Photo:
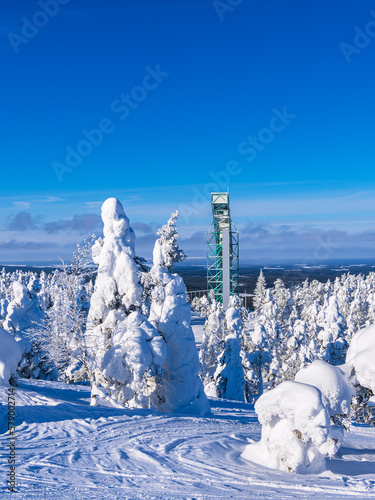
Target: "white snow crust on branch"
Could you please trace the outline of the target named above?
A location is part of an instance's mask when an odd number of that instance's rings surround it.
[[[242,454],[243,458],[272,468],[290,472],[307,473],[318,473],[324,470],[326,455],[332,456],[337,450],[343,429],[330,425],[329,413],[323,403],[321,392],[314,386],[292,381],[285,381],[273,389],[264,393],[255,404],[255,409],[262,427],[262,436],[260,442],[248,445]]]

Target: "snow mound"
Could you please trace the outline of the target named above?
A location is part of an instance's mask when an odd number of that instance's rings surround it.
[[[18,364],[21,359],[22,355],[22,351],[19,343],[15,341],[12,335],[0,327],[0,347],[1,345],[0,354],[0,385],[8,385],[10,378],[15,376]]]
[[[351,399],[354,394],[354,389],[347,381],[344,373],[339,367],[331,365],[321,360],[315,360],[307,367],[302,369],[296,374],[295,381],[313,386],[321,391],[323,402],[330,416],[339,415],[344,415],[349,414]]]
[[[357,379],[360,385],[371,390],[375,395],[375,324],[372,324],[356,333],[353,337],[346,356],[346,368],[350,374],[354,370]]]
[[[255,404],[255,410],[262,425],[262,437],[259,443],[248,445],[242,454],[242,458],[270,467],[290,472],[307,473],[319,473],[325,468],[325,456],[334,454],[337,450],[337,445],[341,430],[335,427],[330,428],[330,421],[328,413],[323,403],[321,392],[313,386],[291,381],[285,381],[275,388],[263,394]]]

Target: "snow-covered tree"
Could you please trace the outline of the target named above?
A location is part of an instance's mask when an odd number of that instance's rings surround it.
[[[290,332],[280,356],[281,371],[282,375],[282,380],[292,380],[300,369],[313,360],[316,354],[315,352],[311,350],[311,346],[308,339],[305,322],[301,320],[297,320]]]
[[[156,241],[160,241],[158,245],[162,248],[163,258],[163,267],[165,267],[168,272],[171,272],[175,264],[179,263],[186,259],[186,255],[181,248],[179,248],[177,240],[179,239],[179,234],[176,225],[179,214],[177,210],[176,212],[172,213],[166,225],[163,225],[156,233],[161,237]]]
[[[267,284],[262,270],[261,270],[255,286],[253,301],[254,311],[258,314],[262,306],[266,300],[266,296]]]
[[[151,310],[149,319],[163,338],[167,348],[166,361],[163,368],[163,374],[158,393],[159,402],[157,406],[160,410],[204,415],[210,411],[208,402],[204,392],[203,385],[198,375],[199,369],[199,358],[192,329],[190,325],[191,317],[190,307],[186,300],[186,290],[183,280],[178,274],[170,274],[174,264],[182,260],[185,256],[176,243],[178,236],[175,226],[177,214],[173,214],[167,224],[159,232],[160,238],[156,241],[153,253],[153,265],[151,272],[154,283]]]
[[[191,305],[191,310],[200,314],[201,317],[208,317],[211,304],[212,301],[205,295],[201,296],[203,297],[196,297],[192,300]]]
[[[204,332],[201,346],[199,354],[200,366],[200,374],[204,384],[206,394],[210,396],[217,396],[216,385],[213,379],[213,376],[217,366],[217,359],[223,348],[226,333],[225,330],[225,314],[221,303],[215,300],[215,292],[211,289],[209,296],[209,302],[208,315],[204,325]]]
[[[17,368],[22,356],[22,350],[19,342],[16,342],[13,336],[8,332],[1,328],[0,329],[0,343],[1,347],[0,352],[0,385],[16,385],[18,379]]]
[[[94,262],[99,266],[87,321],[87,343],[100,365],[100,360],[112,345],[112,333],[119,322],[124,320],[129,313],[138,309],[141,304],[142,287],[139,283],[138,269],[134,259],[134,233],[129,224],[129,220],[125,214],[121,204],[116,198],[108,198],[102,206],[102,214],[104,239],[99,238],[93,246],[92,254]]]
[[[19,344],[23,353],[21,362],[19,363],[18,370],[21,376],[27,378],[56,379],[57,375],[55,367],[45,358],[45,354],[42,350],[40,345],[30,340],[28,336],[28,331],[32,328],[42,328],[45,320],[45,316],[40,306],[37,293],[40,289],[39,283],[33,279],[29,290],[22,281],[14,281],[12,286],[13,298],[7,309],[7,315],[4,322],[4,329],[11,333]]]
[[[277,305],[274,300],[271,290],[267,289],[265,293],[265,297],[262,304],[259,309],[259,314],[256,318],[256,324],[262,325],[266,332],[267,340],[271,361],[263,368],[264,377],[263,380],[265,388],[269,389],[280,383],[281,379],[280,367],[280,361],[281,353],[283,350],[283,333],[280,325],[278,321],[279,310]],[[266,374],[264,369],[268,369]]]
[[[49,297],[47,281],[45,275],[43,279],[45,305],[51,301],[51,305],[45,310],[45,320],[42,326],[32,328],[28,331],[28,335],[46,354],[48,359],[54,363],[59,373],[59,379],[71,382],[83,382],[90,379],[90,358],[86,344],[85,330],[90,297],[86,289],[86,283],[91,277],[93,272],[91,252],[95,237],[93,236],[78,246],[69,265],[63,262],[61,266],[56,272],[53,277],[55,288],[53,292],[53,297]]]
[[[164,341],[155,329],[140,312],[142,292],[134,249],[135,237],[121,204],[116,198],[108,198],[102,206],[102,218],[104,225],[104,239],[98,239],[93,248],[93,258],[99,267],[87,322],[86,341],[92,360],[91,369],[92,375],[92,405],[99,402],[122,405],[148,407],[158,386],[155,380],[160,374],[165,348]]]
[[[368,423],[375,426],[375,411],[374,407],[369,407],[368,402],[370,398],[375,395],[375,323],[369,326],[356,332],[351,341],[346,357],[346,362],[343,367],[351,383],[355,389],[356,395],[352,405],[352,417],[355,421]]]
[[[320,358],[333,364],[344,364],[346,350],[348,345],[343,335],[342,327],[343,319],[339,311],[336,297],[331,295],[321,310],[317,318],[317,323],[321,329],[318,334],[318,339],[321,344]]]
[[[267,377],[271,360],[269,347],[266,330],[263,325],[259,323],[255,323],[253,330],[249,330],[245,327],[242,334],[242,347],[241,354],[245,380],[245,402],[254,403],[263,392],[263,380]]]
[[[230,300],[229,306],[225,316],[227,334],[224,343],[224,348],[218,359],[218,365],[214,375],[214,379],[216,383],[217,393],[219,398],[241,401],[244,401],[244,395],[245,383],[244,372],[242,364],[241,349],[242,325],[241,317],[239,311],[234,306],[236,302]]]

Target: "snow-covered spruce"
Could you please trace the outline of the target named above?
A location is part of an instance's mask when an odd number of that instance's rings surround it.
[[[322,401],[322,394],[317,388],[309,385],[291,381],[285,381],[273,389],[264,393],[255,404],[255,410],[262,425],[262,436],[260,442],[248,445],[242,454],[243,458],[271,468],[300,473],[318,473],[325,469],[325,457],[334,455],[338,449],[343,430],[336,426],[331,426],[328,412]]]
[[[223,350],[225,335],[225,314],[221,303],[216,301],[214,291],[211,289],[209,296],[209,302],[207,318],[204,325],[204,333],[201,348],[199,353],[200,369],[200,375],[203,381],[206,395],[213,397],[217,397],[217,391],[216,384],[213,377],[218,364],[218,357]]]
[[[87,323],[86,342],[92,357],[91,376],[92,404],[105,404],[149,407],[153,392],[157,386],[155,382],[165,356],[165,347],[163,340],[155,329],[140,313],[142,288],[139,283],[138,268],[134,260],[134,247],[135,237],[121,204],[116,198],[108,198],[102,206],[102,218],[104,225],[104,238],[97,241],[93,248],[93,258],[99,267]]]
[[[40,346],[57,368],[59,375],[59,380],[69,382],[87,382],[90,376],[89,363],[90,359],[87,352],[85,332],[90,296],[90,279],[93,273],[91,251],[95,236],[93,236],[78,246],[69,264],[62,263],[60,267],[53,275],[53,294],[50,288],[52,284],[48,285],[48,280],[46,276],[42,276],[43,301],[45,309],[45,320],[42,326],[37,326],[29,329],[27,333],[30,339]]]
[[[347,352],[346,361],[346,368],[359,384],[371,390],[375,395],[375,323],[361,330],[354,335],[351,341],[350,346]]]
[[[163,370],[162,380],[157,390],[158,400],[153,399],[155,406],[162,411],[186,413],[200,415],[208,414],[210,408],[199,375],[199,359],[191,324],[191,311],[186,299],[186,289],[182,278],[176,274],[171,274],[173,265],[184,258],[183,252],[178,248],[177,241],[178,236],[175,225],[178,214],[173,214],[165,227],[164,225],[159,232],[160,238],[156,241],[153,253],[153,265],[151,272],[154,285],[152,296],[151,310],[149,319],[166,342],[167,350],[167,355]]]
[[[120,321],[124,320],[129,313],[140,307],[141,303],[142,288],[139,283],[138,271],[134,258],[134,245],[135,235],[129,225],[129,221],[119,200],[110,197],[103,203],[101,213],[104,226],[103,230],[104,238],[99,238],[94,245],[92,250],[93,260],[99,266],[87,321],[87,343],[91,346],[98,362],[103,357],[107,349],[112,346],[112,335],[115,328]]]
[[[18,377],[17,374],[17,368],[22,356],[22,350],[19,342],[17,342],[10,333],[1,328],[0,329],[0,385],[9,385],[10,382],[13,386],[16,382]]]
[[[320,358],[334,365],[343,364],[345,357],[346,350],[348,345],[346,341],[343,337],[343,333],[342,328],[343,318],[340,313],[338,307],[337,298],[334,296],[330,296],[325,302],[325,303],[317,318],[317,323],[321,329],[318,334],[318,338],[321,344]]]
[[[12,285],[13,299],[9,304],[7,310],[7,315],[4,322],[4,329],[11,333],[19,344],[22,351],[22,359],[19,364],[18,371],[22,377],[29,378],[38,378],[48,380],[57,380],[57,370],[46,358],[39,345],[28,338],[27,331],[32,328],[43,328],[45,316],[39,304],[38,293],[41,288],[38,280],[32,279],[28,288],[21,281],[14,281]]]
[[[345,369],[347,375],[350,381],[356,389],[356,397],[353,401],[353,418],[360,422],[367,422],[375,425],[375,407],[368,407],[368,401],[370,397],[375,395],[375,323],[355,333],[353,337],[349,348],[347,352],[346,363],[342,368]]]
[[[267,376],[268,370],[271,360],[267,334],[263,325],[259,323],[255,323],[253,331],[248,328],[243,328],[241,357],[245,380],[245,401],[253,404],[263,392],[263,379]]]
[[[242,364],[241,349],[242,323],[240,313],[234,306],[232,296],[227,310],[225,315],[227,335],[225,339],[223,352],[219,355],[217,368],[214,375],[214,380],[216,385],[217,397],[231,400],[244,401],[244,391],[245,387],[244,370]]]

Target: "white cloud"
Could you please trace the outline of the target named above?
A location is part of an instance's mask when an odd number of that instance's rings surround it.
[[[85,205],[91,208],[94,208],[101,207],[102,203],[103,205],[103,200],[101,201],[87,201],[86,200]]]
[[[18,208],[26,209],[30,209],[31,205],[31,203],[29,202],[20,201],[16,201],[11,203]]]
[[[40,199],[34,201],[44,203],[50,203],[55,202],[66,201],[63,198],[51,196],[47,196],[47,197]]]

